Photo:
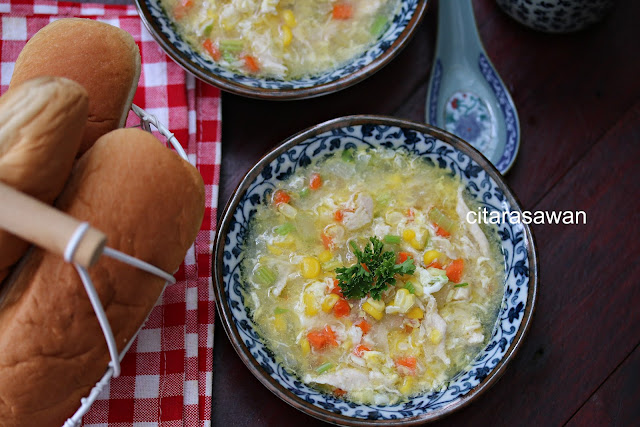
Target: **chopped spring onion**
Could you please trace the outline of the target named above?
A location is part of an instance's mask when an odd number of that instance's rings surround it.
[[[376,36],[380,35],[387,26],[388,21],[386,17],[383,15],[378,15],[374,21],[370,29],[370,33],[375,36]]]
[[[376,196],[376,202],[379,206],[384,207],[388,206],[391,202],[391,198],[389,194],[388,193],[384,193]]]
[[[276,307],[274,311],[274,314],[277,315],[283,314],[289,311],[288,309],[279,307]]]
[[[400,236],[392,235],[385,235],[383,239],[385,243],[392,244],[397,244],[401,243],[401,239]]]
[[[229,39],[227,40],[220,40],[219,45],[220,49],[224,52],[239,52],[243,49],[243,45],[244,45],[243,41],[238,39]]]
[[[222,53],[222,57],[226,62],[230,63],[230,64],[235,62],[236,60],[236,59],[233,54],[227,51],[223,51]]]
[[[270,285],[275,282],[277,277],[276,273],[272,270],[265,266],[260,266],[254,273],[254,277],[257,282],[266,285]]]
[[[319,374],[321,374],[327,371],[333,367],[333,363],[330,362],[326,362],[318,367],[315,371]]]
[[[439,209],[434,207],[434,208],[430,210],[428,215],[430,219],[434,222],[440,227],[449,233],[454,230],[455,226],[454,221],[449,218]]]
[[[466,283],[462,283],[454,285],[454,288],[464,287],[468,286],[468,283],[464,282]]]
[[[300,189],[299,195],[302,199],[303,198],[307,197],[310,193],[310,189],[307,187],[306,187],[301,190]]]
[[[331,271],[336,269],[337,268],[342,266],[342,263],[338,260],[333,259],[335,260],[328,261],[321,264],[323,270],[326,271]]]
[[[204,28],[203,33],[205,37],[209,37],[210,34],[213,28],[213,23],[211,23]]]
[[[291,232],[295,230],[295,226],[292,223],[288,222],[274,228],[274,232],[279,235],[284,236]]]
[[[354,151],[353,149],[345,149],[342,153],[341,158],[343,161],[348,162],[355,162]]]
[[[410,294],[415,294],[415,288],[411,282],[406,282],[404,288],[408,290]]]

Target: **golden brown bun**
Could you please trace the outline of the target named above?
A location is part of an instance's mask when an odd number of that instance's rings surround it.
[[[78,409],[80,401],[103,375],[110,360],[104,338],[82,284],[74,268],[58,257],[37,248],[26,256],[18,274],[12,274],[9,291],[0,297],[0,426],[59,426]],[[168,272],[175,272],[197,234],[204,213],[204,189],[202,179],[196,169],[164,146],[150,134],[137,129],[120,129],[105,135],[80,159],[56,205],[60,209],[106,233],[109,246],[146,261]],[[89,271],[109,319],[119,350],[123,349],[150,311],[163,289],[163,279],[103,256]]]
[[[0,181],[39,199],[44,202],[51,204],[61,191],[69,175],[80,144],[87,117],[88,96],[84,88],[76,82],[64,78],[40,77],[26,82],[22,85],[9,91],[0,98]],[[6,277],[10,268],[26,251],[30,244],[0,229],[0,282]]]
[[[27,43],[17,58],[10,86],[14,87],[31,78],[46,75],[66,77],[83,85],[89,94],[89,116],[79,153],[84,153],[101,136],[110,131],[124,126],[137,86],[140,74],[140,57],[139,50],[131,35],[125,31],[108,24],[88,19],[68,18],[52,22],[36,33]]]

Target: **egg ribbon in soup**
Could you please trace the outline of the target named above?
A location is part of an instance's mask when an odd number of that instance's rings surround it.
[[[198,51],[222,66],[245,74],[290,79],[313,75],[332,69],[364,52],[387,28],[399,4],[398,0],[161,0],[162,5],[173,20],[180,34]]]
[[[251,222],[242,270],[246,284],[246,298],[257,327],[280,362],[305,382],[355,402],[369,404],[394,404],[414,394],[436,389],[471,362],[487,343],[496,320],[503,289],[504,270],[495,230],[466,222],[469,209],[461,182],[444,171],[408,154],[382,149],[359,151],[348,150],[298,171],[270,195],[270,201],[259,207]]]

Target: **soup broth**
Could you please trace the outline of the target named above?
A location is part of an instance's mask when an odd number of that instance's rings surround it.
[[[399,0],[195,0],[161,0],[162,5],[173,20],[179,32],[194,48],[220,65],[246,74],[288,79],[293,79],[316,74],[336,67],[365,51],[387,28],[399,4]]]
[[[414,394],[436,389],[469,364],[486,345],[495,323],[503,291],[504,268],[495,230],[466,222],[466,214],[477,207],[465,194],[462,183],[442,170],[408,154],[382,149],[348,150],[299,170],[271,194],[268,202],[260,206],[251,221],[242,268],[247,302],[257,328],[281,363],[304,382],[355,402],[370,404],[394,404]]]

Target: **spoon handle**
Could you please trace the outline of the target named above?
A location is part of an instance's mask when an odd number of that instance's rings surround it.
[[[469,57],[468,53],[475,52],[482,49],[482,47],[477,29],[471,0],[441,0],[438,4],[438,14],[437,55],[441,56],[445,55],[449,58],[465,58]],[[458,54],[447,55],[449,52]]]

